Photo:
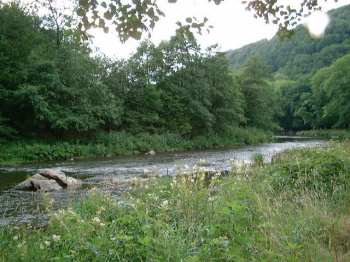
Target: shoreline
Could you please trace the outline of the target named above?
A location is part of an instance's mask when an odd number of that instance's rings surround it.
[[[67,141],[57,141],[27,140],[15,142],[9,142],[0,144],[0,168],[26,164],[33,164],[49,162],[65,161],[73,159],[78,161],[95,158],[100,159],[108,159],[116,157],[141,156],[146,154],[151,151],[158,153],[185,152],[196,150],[220,149],[224,148],[248,145],[255,145],[266,142],[273,141],[273,134],[269,131],[265,131],[253,128],[237,128],[231,134],[225,135],[220,135],[216,134],[208,136],[200,136],[193,139],[185,139],[175,134],[151,135],[147,134],[133,135],[122,133],[105,134],[104,137],[88,141],[75,140]]]

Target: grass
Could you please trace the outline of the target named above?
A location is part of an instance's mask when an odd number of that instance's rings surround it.
[[[9,226],[0,229],[0,261],[345,261],[350,261],[350,142],[333,143],[327,148],[305,149],[293,150],[280,154],[274,158],[272,164],[263,165],[258,155],[252,167],[243,166],[235,167],[229,176],[206,174],[199,167],[190,175],[179,175],[173,179],[165,178],[151,181],[136,188],[122,199],[117,200],[108,195],[93,190],[86,199],[67,209],[53,213],[47,227],[38,229],[26,226],[19,227]]]
[[[340,140],[350,139],[350,130],[346,129],[321,129],[317,130],[313,130],[299,131],[297,134],[297,135],[309,137],[325,138],[326,139]]]
[[[131,155],[143,153],[153,150],[157,152],[166,152],[199,149],[208,149],[233,146],[247,144],[256,144],[268,141],[272,139],[272,134],[268,132],[252,128],[243,129],[241,128],[235,128],[223,135],[217,135],[213,134],[205,136],[201,136],[190,139],[185,139],[178,135],[174,134],[143,134],[133,135],[123,132],[101,133],[94,138],[89,140],[86,139],[61,141],[53,140],[48,141],[40,140],[22,140],[0,143],[0,165],[8,165],[46,161],[68,160],[73,158],[104,157],[109,157],[125,155]]]

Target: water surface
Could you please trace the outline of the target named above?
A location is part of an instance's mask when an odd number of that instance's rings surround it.
[[[188,171],[192,169],[194,165],[205,162],[206,168],[211,170],[220,171],[230,170],[233,161],[237,161],[250,162],[255,154],[261,154],[267,162],[277,153],[290,149],[297,148],[322,146],[326,142],[319,140],[304,139],[291,137],[279,137],[280,142],[272,143],[268,143],[256,146],[246,146],[228,149],[212,150],[158,154],[154,156],[144,156],[122,157],[102,160],[98,159],[79,161],[71,161],[20,166],[0,169],[0,224],[28,222],[45,219],[46,215],[45,207],[49,199],[54,199],[53,208],[60,208],[83,196],[87,188],[94,186],[102,188],[104,190],[110,190],[112,194],[118,195],[126,188],[110,187],[106,187],[108,182],[116,179],[120,180],[141,177],[147,174],[157,174],[161,176],[172,176],[182,171]],[[49,193],[46,194],[35,192],[21,192],[11,189],[17,184],[24,180],[31,175],[35,174],[38,170],[47,168],[56,169],[64,172],[69,175],[83,180],[83,186],[80,190]]]

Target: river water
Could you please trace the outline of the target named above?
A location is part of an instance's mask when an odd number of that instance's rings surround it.
[[[275,154],[289,149],[321,146],[325,145],[325,141],[310,139],[304,139],[293,137],[279,137],[279,142],[262,144],[257,146],[245,146],[227,149],[157,154],[153,156],[144,156],[122,157],[110,159],[98,159],[79,161],[71,161],[19,166],[0,169],[0,225],[16,223],[40,222],[46,219],[46,215],[45,206],[49,199],[53,199],[53,208],[55,209],[66,206],[73,201],[84,196],[88,188],[95,187],[107,190],[114,195],[118,195],[128,188],[115,186],[108,187],[110,181],[124,181],[136,178],[140,178],[152,174],[156,174],[160,176],[173,176],[180,172],[189,171],[197,164],[205,165],[205,168],[214,171],[221,171],[230,170],[231,166],[234,161],[241,161],[249,163],[256,154],[261,154],[268,163]],[[54,169],[65,172],[68,175],[81,179],[83,182],[83,186],[80,190],[48,193],[28,192],[21,192],[11,189],[17,184],[24,180],[31,175],[35,174],[38,170],[47,168]]]

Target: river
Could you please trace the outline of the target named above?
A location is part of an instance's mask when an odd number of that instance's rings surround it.
[[[107,190],[112,194],[117,196],[128,188],[118,186],[108,187],[108,181],[133,179],[134,178],[143,177],[148,174],[156,174],[160,176],[172,176],[182,171],[190,171],[197,163],[205,163],[206,169],[218,171],[230,170],[233,161],[237,160],[249,163],[255,154],[261,154],[266,162],[270,161],[273,155],[286,150],[296,148],[315,147],[325,145],[325,141],[310,139],[305,139],[294,137],[279,137],[279,142],[262,144],[255,146],[245,146],[227,149],[184,152],[157,154],[153,156],[144,156],[122,157],[107,159],[95,159],[80,161],[71,161],[18,166],[14,167],[4,167],[0,169],[0,225],[24,223],[32,222],[35,223],[41,222],[46,219],[46,213],[45,209],[48,199],[53,199],[53,210],[66,206],[71,202],[84,196],[88,188],[95,187]],[[64,172],[68,175],[81,179],[83,182],[83,186],[80,190],[48,193],[28,192],[21,192],[11,189],[17,184],[24,180],[31,175],[35,174],[38,170],[47,168],[59,170]]]

